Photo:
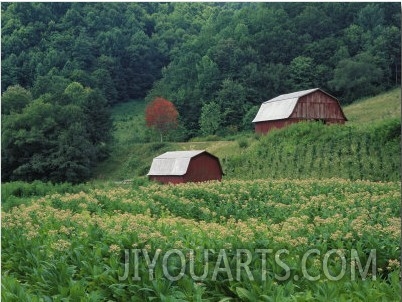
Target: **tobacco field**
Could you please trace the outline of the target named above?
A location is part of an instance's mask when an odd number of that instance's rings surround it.
[[[163,186],[147,182],[128,184],[103,184],[96,186],[88,186],[56,188],[57,193],[37,183],[36,192],[23,193],[30,187],[14,190],[11,183],[3,186],[3,198],[2,227],[2,300],[7,301],[400,301],[400,182],[387,182],[353,181],[333,178],[324,180],[227,180],[215,182]],[[122,280],[125,268],[125,251],[145,250],[151,260],[160,252],[152,277],[143,252],[139,253],[136,268],[132,256],[128,278]],[[244,268],[238,276],[235,258],[238,250],[249,250],[251,257],[247,263],[252,278]],[[168,280],[162,266],[162,255],[173,248],[185,255],[185,263],[174,253],[166,263],[170,276],[183,275],[177,280]],[[192,250],[196,254],[193,264],[197,276],[207,273],[201,281],[191,277],[189,255]],[[254,251],[268,248],[273,252],[266,255],[266,277],[262,277],[262,256]],[[303,272],[302,258],[311,248],[315,251],[304,264],[307,273]],[[282,250],[288,251],[280,255],[282,264],[274,258],[275,253]],[[201,250],[209,251],[207,261],[198,255]],[[358,255],[361,267],[352,259],[352,249]],[[375,263],[369,263],[371,250],[375,250]],[[312,282],[307,276],[317,277]],[[325,259],[330,250],[335,251]]]

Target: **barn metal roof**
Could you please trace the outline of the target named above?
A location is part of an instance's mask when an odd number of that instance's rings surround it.
[[[167,152],[154,158],[152,162],[150,170],[147,175],[175,175],[177,176],[186,174],[191,158],[192,158],[206,151],[204,150],[194,150],[192,151],[175,151]]]
[[[315,91],[319,90],[319,88],[312,89],[306,90],[281,95],[265,102],[261,106],[252,123],[270,120],[276,120],[288,118],[292,113],[300,97],[311,93]]]

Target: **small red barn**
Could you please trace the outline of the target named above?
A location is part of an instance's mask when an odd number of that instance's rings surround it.
[[[179,151],[167,152],[154,158],[148,175],[149,179],[163,183],[173,183],[173,184],[189,182],[199,182],[211,180],[221,180],[223,173],[219,159],[215,156],[203,150],[194,150],[192,151]]]
[[[336,98],[318,88],[306,90],[282,95],[267,101],[262,104],[256,116],[252,122],[255,124],[255,133],[265,134],[274,128],[281,128],[296,122],[314,120],[321,121],[326,124],[331,124],[335,123],[344,124],[347,119],[343,112],[339,102]]]

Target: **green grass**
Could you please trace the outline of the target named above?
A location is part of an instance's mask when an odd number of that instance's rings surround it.
[[[362,99],[344,108],[344,112],[348,120],[349,125],[363,126],[364,127],[374,122],[382,121],[387,119],[400,118],[401,116],[401,88],[397,88],[392,90],[374,97]]]
[[[129,145],[135,143],[144,143],[150,141],[150,133],[145,124],[145,119],[144,115],[146,104],[143,100],[136,100],[128,102],[119,104],[113,107],[112,111],[112,115],[114,131],[114,137],[116,146]]]

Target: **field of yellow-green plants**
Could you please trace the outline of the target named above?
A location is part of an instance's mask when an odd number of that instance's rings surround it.
[[[400,301],[400,182],[353,181],[338,179],[316,180],[284,180],[247,181],[231,180],[198,184],[168,185],[164,186],[151,183],[140,185],[116,185],[100,188],[93,188],[73,193],[53,193],[32,199],[2,212],[2,300],[7,301]]]

